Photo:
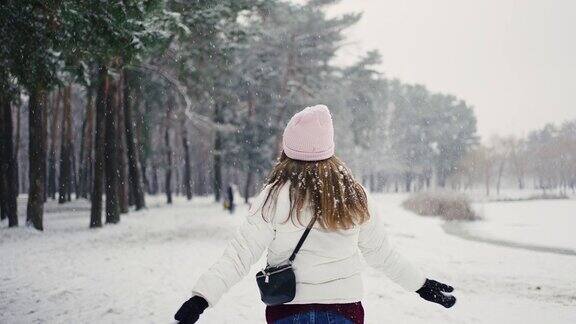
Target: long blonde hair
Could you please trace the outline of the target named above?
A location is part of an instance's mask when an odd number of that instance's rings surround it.
[[[317,222],[323,229],[332,230],[347,230],[368,220],[370,216],[368,210],[366,193],[363,188],[353,177],[350,171],[341,160],[334,156],[325,160],[308,162],[290,159],[282,152],[281,156],[268,177],[267,182],[270,188],[262,207],[262,216],[266,219],[265,215],[269,215],[271,211],[275,211],[278,194],[286,182],[290,182],[289,194],[290,200],[290,211],[286,221],[290,220],[294,223],[302,224],[301,219],[301,211],[306,205],[317,218]]]

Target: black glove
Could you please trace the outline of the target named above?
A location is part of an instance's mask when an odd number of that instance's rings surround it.
[[[456,298],[451,295],[443,293],[446,292],[453,292],[454,288],[445,284],[438,282],[434,280],[426,279],[425,283],[420,289],[416,291],[420,296],[422,298],[428,301],[440,304],[446,308],[452,307],[456,302]]]
[[[175,320],[179,321],[179,324],[193,324],[199,319],[199,315],[203,313],[203,312],[208,306],[207,301],[203,298],[199,296],[194,296],[186,301],[180,308],[174,316]]]

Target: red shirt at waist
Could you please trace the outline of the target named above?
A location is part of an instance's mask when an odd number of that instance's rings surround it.
[[[298,313],[305,313],[311,311],[321,311],[337,313],[349,319],[355,324],[364,324],[364,310],[360,301],[355,303],[333,304],[286,304],[266,307],[266,319],[267,323],[273,323],[278,320],[291,316]]]

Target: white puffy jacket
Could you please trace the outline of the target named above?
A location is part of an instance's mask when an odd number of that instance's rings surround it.
[[[360,252],[368,264],[384,272],[388,277],[408,291],[417,291],[423,284],[426,278],[390,245],[379,214],[368,195],[368,206],[371,217],[367,222],[350,230],[340,231],[325,231],[315,225],[293,262],[297,282],[295,299],[290,304],[317,303],[348,303],[360,301],[362,297],[362,289]],[[248,273],[252,265],[259,260],[265,250],[267,250],[267,263],[272,266],[286,262],[295,247],[311,217],[311,212],[302,211],[302,222],[305,226],[295,226],[291,220],[285,222],[289,209],[289,186],[287,183],[279,192],[275,215],[268,222],[263,219],[259,210],[270,187],[265,188],[254,201],[248,217],[229,244],[221,258],[205,273],[201,276],[193,290],[193,294],[203,296],[212,307],[221,296]]]

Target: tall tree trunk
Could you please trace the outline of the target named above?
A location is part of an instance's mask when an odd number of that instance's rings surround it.
[[[180,168],[176,167],[172,169],[173,175],[173,183],[174,183],[173,187],[175,190],[175,192],[176,196],[177,196],[181,195],[182,187],[180,171]]]
[[[215,134],[213,152],[213,169],[214,174],[213,185],[214,193],[216,202],[219,202],[221,198],[222,182],[222,156],[221,158],[222,150],[222,135],[220,130],[216,128]],[[215,106],[214,117],[214,121],[217,125],[223,123],[222,108],[218,102]]]
[[[21,112],[22,110],[21,105],[18,105],[16,109],[16,131],[15,148],[14,153],[16,164],[15,163],[17,182],[16,180],[15,186],[16,184],[16,193],[19,194],[21,188],[19,178],[20,174],[19,161],[20,146],[21,136]]]
[[[250,191],[252,186],[254,173],[252,169],[253,168],[249,168],[246,175],[246,179],[244,191],[244,200],[247,204],[250,196]]]
[[[122,90],[124,81],[122,76],[118,82],[117,97],[115,108],[117,125],[116,133],[117,137],[117,145],[118,173],[117,171],[118,179],[118,193],[120,213],[128,213],[129,209],[128,198],[128,181],[126,172],[127,166],[125,131],[123,131],[125,124],[123,109],[123,92]]]
[[[79,197],[78,192],[79,194],[78,180],[77,182],[78,176],[76,166],[77,164],[75,152],[74,143],[72,139],[71,140],[70,150],[71,166],[71,181],[70,188],[75,188],[74,189],[74,190],[76,194],[76,199],[80,198]],[[68,201],[72,201],[71,200],[72,189],[68,190]]]
[[[501,160],[498,167],[497,181],[496,186],[497,195],[499,196],[500,194],[501,182],[503,174],[505,164],[505,160]]]
[[[404,173],[405,191],[407,192],[411,192],[412,183],[413,179],[413,174],[409,171],[408,171]]]
[[[59,181],[59,194],[58,203],[62,204],[70,200],[71,184],[71,147],[72,129],[71,121],[72,123],[71,110],[71,86],[67,86],[64,88],[63,103],[63,108],[61,132],[60,168]]]
[[[153,194],[152,186],[149,180],[148,181],[147,166],[147,160],[144,155],[140,149],[138,149],[138,159],[140,163],[140,167],[141,171],[143,185],[146,190],[148,194]]]
[[[82,197],[87,198],[91,182],[92,158],[93,145],[94,119],[93,90],[92,86],[87,88],[88,95],[87,95],[86,118],[86,126],[85,131],[83,134],[82,145],[83,149],[80,158],[80,172],[79,170],[80,184],[82,193]]]
[[[142,177],[142,181],[144,186],[145,189],[146,187],[146,191],[148,194],[152,194],[152,189],[150,183],[148,179],[147,172],[147,163],[143,156],[140,154],[139,158]]]
[[[484,167],[484,176],[485,188],[486,196],[490,196],[491,175],[491,170],[490,170],[492,166],[490,164],[486,164]]]
[[[44,169],[44,181],[43,179],[44,185],[44,203],[48,202],[47,201],[47,183],[46,179],[47,179],[46,165],[47,143],[48,133],[47,129],[48,125],[48,109],[47,107],[49,106],[47,92],[45,92],[44,99],[44,109],[42,110],[43,126],[43,131],[45,139],[44,140],[44,161],[45,164]]]
[[[165,191],[167,198],[167,203],[170,204],[172,203],[172,190],[171,186],[172,182],[172,149],[170,143],[170,132],[171,118],[171,114],[173,103],[173,99],[169,93],[168,95],[168,108],[166,113],[165,128],[165,139],[166,161]]]
[[[0,94],[0,189],[1,203],[0,207],[2,219],[8,218],[9,223],[9,227],[14,227],[18,225],[17,205],[18,185],[17,187],[18,177],[16,166],[17,164],[14,147],[13,124],[11,102],[9,96],[2,91]]]
[[[255,152],[251,149],[248,156],[246,178],[244,190],[244,202],[248,203],[250,195],[254,180],[254,176],[255,170],[260,167],[253,161],[256,159],[251,157]],[[253,92],[249,90],[247,104],[248,102],[248,122],[247,126],[251,128],[254,127],[253,122],[252,122],[257,109],[256,102],[256,98]],[[259,143],[259,139],[260,135],[259,132],[253,132],[251,136],[248,144],[254,147],[255,143]]]
[[[142,179],[145,187],[148,191],[149,194],[156,194],[158,191],[158,180],[157,176],[158,168],[158,163],[154,158],[151,162],[150,155],[151,137],[150,133],[151,131],[149,117],[148,107],[140,105],[140,96],[136,96],[135,101],[135,106],[138,116],[136,119],[138,152],[139,154],[140,165],[142,170]],[[149,164],[154,174],[147,172]],[[157,178],[149,180],[148,176],[152,177],[153,176]]]
[[[50,130],[50,139],[48,163],[48,194],[53,200],[56,199],[56,192],[57,188],[56,179],[56,149],[58,134],[59,125],[58,121],[59,119],[60,103],[62,95],[62,91],[58,89],[55,94],[54,99],[51,106],[52,117]]]
[[[117,124],[115,110],[114,99],[116,92],[116,84],[111,83],[109,89],[106,101],[105,144],[105,178],[106,182],[105,186],[106,198],[106,223],[114,224],[120,222],[120,215],[118,195],[119,195],[118,167],[116,134]]]
[[[159,189],[158,172],[158,166],[156,162],[153,162],[152,165],[152,177],[151,190],[151,194],[157,194]]]
[[[38,230],[43,230],[43,208],[45,197],[46,167],[46,111],[46,91],[42,86],[38,86],[30,91],[29,108],[29,186],[27,209],[27,224],[32,226]]]
[[[83,174],[85,169],[84,161],[85,149],[85,141],[87,122],[87,116],[85,115],[82,123],[80,139],[80,149],[78,159],[78,173],[76,183],[76,199],[79,199],[81,197],[85,197],[85,193],[84,182]],[[72,165],[76,165],[75,161]]]
[[[181,129],[182,143],[184,152],[184,162],[183,181],[184,189],[187,199],[190,200],[192,199],[191,175],[191,167],[189,147],[188,135],[184,116],[181,119]]]
[[[81,131],[80,142],[80,146],[78,166],[78,174],[76,182],[76,198],[85,197],[85,185],[83,176],[87,165],[84,164],[85,158],[86,148],[85,144],[86,136],[86,131],[88,120],[88,116],[87,114],[89,107],[91,99],[91,91],[89,86],[87,92],[87,102],[86,111],[83,118]],[[74,161],[73,165],[76,165],[76,161]]]
[[[222,163],[221,156],[222,144],[222,140],[220,131],[216,131],[214,145],[214,151],[213,155],[214,159],[213,161],[214,165],[213,164],[214,170],[214,186],[215,202],[219,202],[221,198],[222,182]]]
[[[98,69],[98,84],[95,107],[96,113],[96,119],[94,145],[94,159],[91,201],[91,209],[90,228],[102,227],[102,202],[104,167],[105,155],[104,157],[105,135],[106,107],[106,101],[108,96],[109,86],[107,67],[103,65]]]
[[[4,220],[8,217],[9,211],[7,207],[8,191],[9,185],[9,181],[7,169],[7,164],[5,160],[7,157],[5,154],[6,148],[5,148],[7,140],[4,135],[6,126],[5,124],[4,109],[7,107],[5,106],[10,104],[8,99],[8,95],[0,92],[0,220]]]
[[[145,207],[145,200],[142,185],[140,169],[138,165],[139,160],[135,132],[135,125],[133,118],[131,103],[131,93],[130,89],[131,75],[125,68],[124,72],[123,95],[124,124],[128,157],[128,168],[130,192],[134,202],[136,210],[139,210]]]

